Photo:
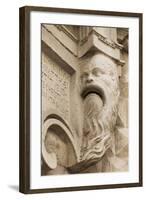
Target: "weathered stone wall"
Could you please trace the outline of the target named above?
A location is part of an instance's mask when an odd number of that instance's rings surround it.
[[[53,60],[49,57],[46,54],[42,53],[42,98],[43,110],[45,111],[51,109],[57,110],[57,113],[58,111],[64,120],[70,121],[70,89],[71,75],[67,72]]]
[[[42,166],[42,174],[55,174],[91,172],[108,171],[124,171],[128,169],[128,46],[127,42],[128,30],[126,29],[91,27],[68,26],[60,25],[50,25],[42,24],[42,133],[43,137],[42,142],[44,144],[42,154],[43,165]],[[111,60],[116,66],[117,70],[120,93],[118,104],[116,123],[113,131],[111,135],[112,143],[112,148],[108,146],[105,156],[98,156],[95,160],[94,165],[87,160],[82,160],[81,151],[84,134],[83,125],[84,127],[84,112],[83,99],[81,93],[81,67],[88,56],[91,60],[94,55],[99,53],[105,57],[105,71],[108,64],[106,60]],[[53,119],[57,120],[55,125],[56,129],[52,128],[53,125],[49,122]],[[54,154],[48,150],[54,143]],[[49,141],[52,141],[46,146],[45,142],[47,139],[49,133]],[[101,145],[102,141],[95,145],[95,149]],[[103,161],[102,163],[97,160],[103,157]],[[61,154],[63,154],[63,159],[61,159]],[[64,160],[63,164],[60,160]],[[54,132],[52,135],[52,129]]]

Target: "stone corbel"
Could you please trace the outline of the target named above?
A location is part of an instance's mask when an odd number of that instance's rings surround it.
[[[122,60],[121,59],[121,51],[122,51],[124,46],[121,44],[119,44],[117,40],[114,40],[114,41],[110,38],[110,34],[108,38],[107,35],[109,34],[108,32],[106,36],[102,34],[101,33],[98,29],[97,27],[80,27],[80,40],[78,48],[78,57],[80,58],[90,52],[99,52],[104,54],[111,58],[116,62],[118,73],[120,78],[121,74],[121,67],[126,63]],[[110,31],[114,31],[114,33],[112,33],[116,35],[117,38],[116,31],[113,29],[115,28],[109,28]],[[106,28],[105,30],[107,31],[108,29]]]

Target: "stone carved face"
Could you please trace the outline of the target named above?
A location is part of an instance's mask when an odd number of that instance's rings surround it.
[[[85,64],[81,69],[81,75],[82,91],[81,89],[82,97],[84,98],[90,93],[97,93],[101,98],[104,104],[108,103],[109,99],[108,100],[109,96],[107,96],[112,94],[110,93],[115,93],[116,96],[118,92],[118,75],[116,67],[116,64],[109,58],[108,57],[101,54],[96,54],[98,55],[95,55],[90,59],[85,60]],[[111,97],[110,95],[110,99],[112,98],[114,94]]]
[[[119,94],[118,74],[116,65],[112,59],[108,57],[103,54],[97,54],[92,57],[85,59],[81,66],[81,95],[84,101],[84,124],[83,131],[84,137],[83,135],[82,155],[82,159],[94,158],[97,156],[102,156],[109,147],[111,143],[109,142],[113,133],[114,127],[116,122],[117,114],[117,106]],[[93,151],[94,145],[97,153],[93,156]],[[98,148],[100,151],[102,152],[98,152]],[[89,153],[90,150],[92,153]]]

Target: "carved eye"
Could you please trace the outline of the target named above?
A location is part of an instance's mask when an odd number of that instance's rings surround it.
[[[98,68],[94,68],[92,71],[92,73],[94,76],[98,76],[105,73],[104,72],[104,71]]]
[[[94,76],[98,76],[99,72],[98,68],[94,68],[92,71],[92,73]]]

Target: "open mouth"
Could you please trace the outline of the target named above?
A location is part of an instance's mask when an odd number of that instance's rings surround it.
[[[100,87],[91,85],[92,86],[88,86],[84,88],[81,94],[81,95],[84,100],[87,96],[91,95],[95,95],[93,96],[97,95],[103,102],[104,105],[105,101],[105,97],[104,92]]]

